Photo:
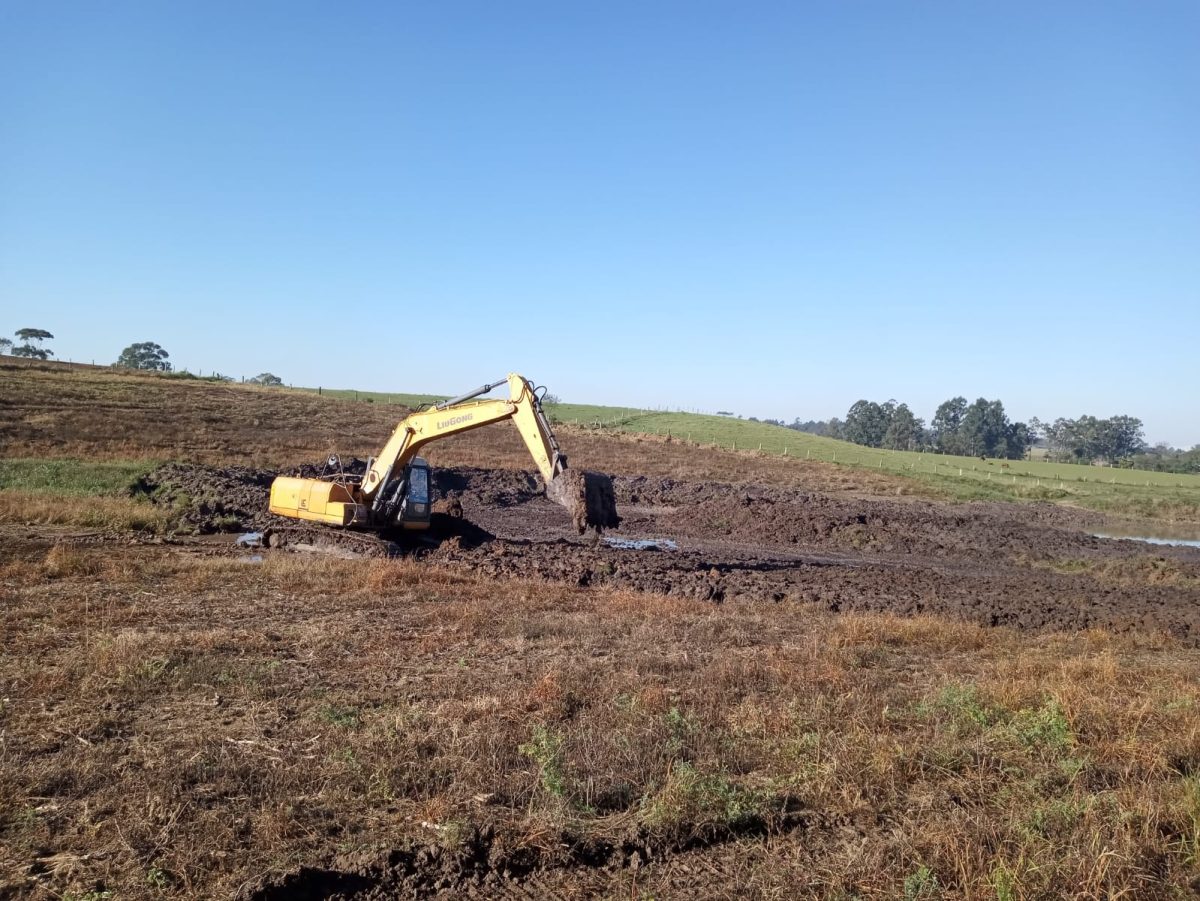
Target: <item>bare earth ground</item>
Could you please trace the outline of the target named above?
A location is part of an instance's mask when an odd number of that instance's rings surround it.
[[[569,536],[565,514],[539,495],[518,441],[501,427],[435,447],[440,492],[460,500],[468,523],[443,542],[410,544],[393,560],[234,549],[230,529],[269,526],[264,495],[272,471],[337,452],[366,454],[387,436],[397,410],[230,387],[25,369],[1,372],[0,429],[4,455],[192,460],[153,472],[139,490],[166,504],[174,487],[192,502],[175,533],[136,536],[7,516],[0,528],[0,896],[44,898],[730,897],[1192,897],[1200,883],[1200,551],[1098,539],[1100,516],[1050,505],[952,504],[908,496],[913,484],[885,476],[639,440],[564,434],[573,464],[615,473],[625,539],[655,539],[654,549],[600,546]]]

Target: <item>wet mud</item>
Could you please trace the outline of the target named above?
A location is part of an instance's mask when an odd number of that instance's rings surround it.
[[[1167,634],[1200,645],[1200,549],[1149,545],[1096,537],[1105,524],[1101,515],[1052,505],[959,504],[839,497],[769,486],[615,476],[611,480],[623,522],[616,542],[578,536],[574,518],[546,497],[540,479],[528,472],[462,467],[435,471],[438,511],[431,532],[418,541],[341,532],[349,552],[367,556],[407,554],[499,578],[531,578],[577,586],[605,586],[723,603],[782,603],[789,616],[808,603],[836,612],[863,611],[941,615],[986,625],[1025,629],[1141,631]],[[287,530],[296,524],[265,512],[272,473],[247,469],[170,465],[149,475],[140,489],[157,499],[181,504],[185,519],[199,531]]]

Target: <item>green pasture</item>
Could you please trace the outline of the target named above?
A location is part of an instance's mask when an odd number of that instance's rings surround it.
[[[0,490],[14,489],[66,496],[126,495],[138,478],[153,468],[153,464],[145,462],[100,462],[52,459],[0,459]]]
[[[624,407],[563,403],[546,405],[553,423],[572,428],[664,436],[696,445],[734,451],[759,453],[881,471],[912,478],[953,499],[1048,500],[1071,503],[1116,514],[1174,520],[1200,521],[1200,475],[1185,475],[1045,461],[1041,459],[1013,461],[874,449],[764,423],[730,417],[680,412],[653,411]],[[352,389],[323,389],[322,394],[335,398],[413,407],[446,399],[444,395],[373,392],[357,392]]]

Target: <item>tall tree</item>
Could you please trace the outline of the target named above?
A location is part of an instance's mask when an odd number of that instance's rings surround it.
[[[959,432],[961,452],[973,456],[987,456],[1004,457],[1008,456],[1006,441],[1009,424],[1001,402],[978,398],[967,410],[963,417]]]
[[[1110,461],[1122,460],[1140,452],[1145,446],[1143,429],[1141,420],[1127,415],[1118,415],[1103,421],[1100,429],[1104,455]]]
[[[921,430],[920,422],[913,414],[906,404],[900,403],[892,412],[882,442],[883,447],[894,450],[911,450],[916,448],[918,444]]]
[[[1007,424],[1005,432],[1005,451],[1004,456],[1010,459],[1023,459],[1032,445],[1034,440],[1031,428],[1024,423],[1016,422]]]
[[[845,438],[851,442],[870,447],[881,447],[888,425],[888,415],[882,405],[864,399],[856,402],[848,411],[844,427]]]
[[[169,372],[172,368],[167,351],[155,342],[139,342],[130,345],[123,350],[115,365],[122,367],[141,370]]]
[[[53,355],[52,351],[41,346],[43,341],[55,337],[48,331],[37,328],[23,328],[15,331],[15,337],[23,343],[14,347],[12,352],[14,356],[45,360]]]
[[[1079,462],[1107,461],[1111,463],[1128,459],[1144,449],[1144,437],[1141,420],[1127,415],[1118,415],[1105,420],[1086,414],[1074,419],[1059,418],[1046,431],[1051,453],[1057,459],[1067,459]]]
[[[961,426],[967,410],[967,400],[960,396],[944,401],[937,409],[931,423],[931,438],[935,449],[943,453],[952,454],[963,453],[960,435]]]

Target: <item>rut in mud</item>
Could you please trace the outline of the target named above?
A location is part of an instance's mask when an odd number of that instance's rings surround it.
[[[567,831],[541,847],[507,847],[490,827],[475,827],[453,850],[437,844],[337,856],[325,867],[304,866],[287,873],[267,876],[241,892],[237,901],[281,901],[285,899],[320,898],[329,901],[371,901],[401,897],[485,897],[495,893],[501,884],[551,882],[565,871],[581,868],[608,871],[640,867],[694,851],[711,849],[737,839],[786,834],[799,831],[827,832],[840,824],[788,802],[768,819],[752,817],[734,825],[711,829],[682,839],[669,839],[637,829],[625,835],[584,839]]]
[[[672,542],[619,548],[575,537],[572,518],[544,495],[540,480],[528,472],[461,467],[435,471],[435,487],[442,503],[451,502],[464,518],[438,517],[433,538],[400,550],[445,566],[466,568],[501,578],[534,578],[580,586],[602,585],[719,602],[806,602],[831,610],[939,614],[992,626],[1043,629],[1164,632],[1200,645],[1200,549],[1143,546],[1093,537],[1104,523],[1102,516],[1053,506],[980,503],[960,505],[837,497],[777,487],[615,476],[611,480],[623,517],[622,536],[633,539],[668,539]],[[164,500],[186,497],[185,518],[200,531],[268,528],[281,522],[265,512],[272,473],[245,469],[171,465],[149,475],[141,488]]]

